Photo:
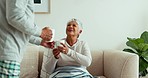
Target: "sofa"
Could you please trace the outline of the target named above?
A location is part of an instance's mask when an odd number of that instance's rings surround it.
[[[99,78],[138,78],[139,62],[139,57],[135,54],[121,51],[117,50],[102,50],[100,51],[91,51],[92,55],[92,63],[87,69],[94,77]],[[43,57],[43,53],[48,51],[48,49],[41,46],[29,45],[28,45],[22,61],[21,64],[21,69],[20,78],[39,78],[42,65]]]

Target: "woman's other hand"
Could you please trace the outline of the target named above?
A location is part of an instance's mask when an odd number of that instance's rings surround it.
[[[53,54],[56,59],[59,59],[60,55],[60,50],[59,52],[58,48],[54,48],[56,49],[53,49]]]
[[[58,46],[58,50],[63,53],[66,54],[68,53],[68,48],[65,44],[61,43],[59,43],[63,46]]]

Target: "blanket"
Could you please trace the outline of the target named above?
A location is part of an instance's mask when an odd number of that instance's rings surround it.
[[[93,78],[93,77],[86,69],[82,67],[72,66],[66,66],[64,67],[59,67],[55,70],[53,74],[51,74],[49,78]]]

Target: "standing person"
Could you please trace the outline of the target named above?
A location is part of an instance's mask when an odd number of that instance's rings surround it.
[[[1,17],[0,24],[0,78],[19,78],[20,70],[20,63],[23,57],[24,52],[26,45],[30,39],[32,35],[39,37],[40,37],[45,40],[49,40],[52,38],[49,36],[52,36],[50,28],[46,27],[44,29],[40,30],[39,27],[34,24],[33,4],[33,0],[0,0],[0,19]]]
[[[86,70],[86,67],[90,66],[92,59],[91,55],[90,50],[86,42],[78,39],[82,31],[81,23],[76,19],[72,19],[67,23],[66,32],[67,35],[66,38],[63,39],[58,42],[55,42],[56,46],[57,45],[53,50],[51,49],[47,50],[51,52],[49,52],[46,54],[44,54],[44,58],[42,66],[41,74],[41,78],[93,78],[91,74]],[[59,42],[62,42],[61,45],[59,45]]]

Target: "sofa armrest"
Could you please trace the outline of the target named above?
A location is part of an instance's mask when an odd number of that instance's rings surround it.
[[[104,52],[104,76],[108,78],[138,78],[139,72],[139,59],[138,55],[135,54],[122,51],[114,50],[107,50],[105,51]]]

